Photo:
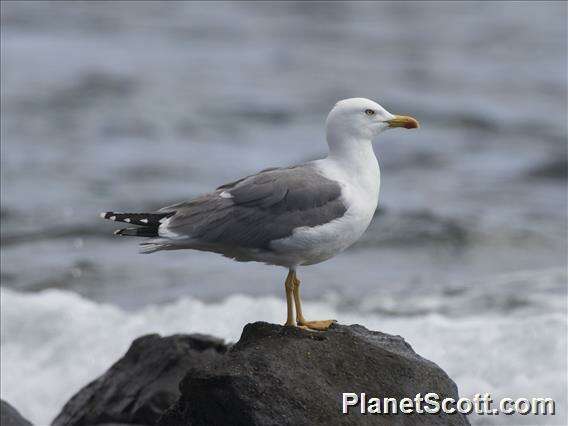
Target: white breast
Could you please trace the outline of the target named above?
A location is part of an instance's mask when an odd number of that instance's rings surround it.
[[[329,158],[314,162],[318,167],[323,175],[332,180],[339,182],[342,188],[342,197],[347,209],[343,216],[326,224],[314,227],[302,227],[295,230],[292,236],[272,242],[272,247],[281,255],[288,252],[289,256],[288,262],[294,265],[308,265],[325,261],[350,246],[360,238],[370,224],[378,204],[380,180],[380,173],[377,158],[373,154],[364,160],[364,164],[358,164],[355,168]]]

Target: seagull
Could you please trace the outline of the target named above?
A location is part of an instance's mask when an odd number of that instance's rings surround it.
[[[408,129],[419,128],[418,120],[408,116],[393,115],[377,103],[365,98],[353,98],[338,101],[328,115],[326,122],[326,138],[329,149],[326,158],[284,168],[269,168],[218,187],[215,191],[148,213],[101,213],[102,218],[137,226],[116,230],[115,235],[150,238],[141,244],[143,254],[157,251],[189,249],[218,253],[238,261],[254,261],[287,268],[288,272],[284,285],[287,304],[287,317],[284,326],[298,326],[306,329],[322,331],[327,330],[336,320],[307,321],[303,315],[300,296],[300,281],[296,273],[300,266],[314,265],[329,259],[346,249],[360,238],[371,222],[379,201],[380,168],[372,146],[373,139],[386,129],[402,127]]]

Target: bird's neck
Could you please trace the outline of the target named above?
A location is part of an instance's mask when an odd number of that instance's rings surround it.
[[[345,169],[351,171],[357,171],[366,170],[373,171],[378,168],[378,163],[372,145],[371,139],[363,139],[328,135],[327,140],[329,148],[328,158],[340,165]]]
[[[374,210],[377,206],[380,183],[380,171],[377,158],[374,153],[371,140],[360,139],[352,140],[336,140],[328,137],[329,152],[327,160],[332,162],[337,168],[344,181],[347,182],[355,188],[359,188],[364,194],[368,195],[370,200],[374,200],[371,204]]]

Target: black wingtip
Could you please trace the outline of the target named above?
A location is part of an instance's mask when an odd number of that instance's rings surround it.
[[[114,235],[121,236],[128,236],[145,237],[149,238],[150,237],[158,237],[158,229],[151,227],[142,227],[138,228],[124,228],[114,231]]]

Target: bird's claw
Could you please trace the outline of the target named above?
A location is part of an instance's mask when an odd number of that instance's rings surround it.
[[[299,320],[298,325],[300,328],[318,331],[325,331],[332,327],[330,326],[338,321],[332,319],[330,320],[305,321],[300,321]]]

